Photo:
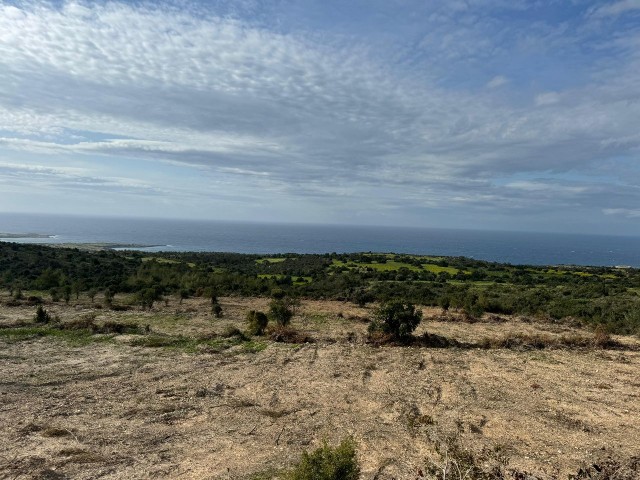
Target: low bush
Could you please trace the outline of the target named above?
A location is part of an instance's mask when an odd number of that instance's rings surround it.
[[[347,438],[340,443],[337,447],[331,447],[324,442],[323,446],[310,453],[304,452],[300,461],[293,469],[285,474],[284,478],[287,480],[357,480],[360,475],[360,468],[356,456],[356,446],[353,438]]]
[[[400,301],[395,300],[381,305],[375,312],[375,321],[370,324],[369,329],[370,334],[380,331],[393,337],[398,340],[407,341],[422,319],[422,311],[416,309],[415,305]]]
[[[225,329],[225,330],[220,336],[223,338],[230,338],[235,337],[241,340],[248,340],[248,339],[243,332],[236,327],[230,326]]]
[[[250,335],[259,336],[264,335],[264,332],[268,324],[268,318],[266,314],[260,311],[251,310],[247,314],[246,318],[248,325],[248,334]]]
[[[287,326],[290,322],[293,316],[293,312],[287,303],[285,299],[274,298],[270,303],[269,308],[268,318],[276,323],[281,326]]]
[[[274,341],[278,342],[287,343],[313,343],[315,339],[293,328],[278,325],[273,328],[269,329],[269,338]]]
[[[39,305],[36,310],[36,313],[34,317],[34,320],[36,323],[47,324],[53,321],[53,317],[41,306],[43,305]]]

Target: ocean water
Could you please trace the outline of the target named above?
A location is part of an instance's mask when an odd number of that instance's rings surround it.
[[[216,251],[265,254],[274,253],[385,252],[471,257],[477,259],[515,264],[549,265],[564,264],[605,266],[622,265],[640,267],[640,237],[484,231],[382,227],[268,224],[173,220],[97,218],[71,216],[0,214],[0,233],[34,233],[52,235],[53,238],[14,239],[10,240],[25,243],[106,243],[147,245],[146,251]]]

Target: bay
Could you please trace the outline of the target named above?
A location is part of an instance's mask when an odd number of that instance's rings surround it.
[[[477,259],[515,264],[548,265],[568,264],[577,265],[610,266],[622,265],[640,267],[640,237],[551,233],[483,231],[427,228],[282,224],[96,217],[0,213],[0,233],[34,233],[54,236],[50,238],[12,238],[5,241],[52,244],[73,243],[103,243],[125,245],[145,245],[145,251],[207,251],[270,254],[277,253],[385,252],[451,256],[464,256]]]

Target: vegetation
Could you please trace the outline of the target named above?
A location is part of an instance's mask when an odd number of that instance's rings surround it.
[[[42,306],[43,305],[39,305],[36,310],[36,313],[34,319],[36,323],[44,324],[48,324],[52,321],[52,317],[51,316]]]
[[[300,462],[289,472],[283,477],[287,480],[358,480],[360,473],[360,468],[356,458],[356,452],[355,443],[352,438],[347,438],[340,443],[337,447],[331,447],[326,443],[312,453],[304,452]]]
[[[250,335],[259,336],[264,335],[265,330],[268,324],[268,318],[266,314],[259,311],[252,310],[247,313],[248,332]]]
[[[420,323],[422,316],[422,312],[416,309],[415,305],[397,300],[393,300],[382,305],[376,310],[376,321],[370,324],[369,332],[381,331],[386,334],[391,335],[394,339],[404,341],[408,339]]]
[[[572,266],[540,267],[485,262],[461,257],[436,257],[369,253],[309,255],[276,255],[267,257],[229,253],[153,253],[109,251],[88,252],[75,249],[54,248],[38,245],[0,243],[0,287],[13,293],[12,302],[25,302],[32,295],[70,303],[83,292],[90,299],[98,298],[106,308],[119,308],[114,303],[114,294],[131,294],[142,308],[152,309],[156,301],[171,296],[181,299],[196,296],[212,298],[212,313],[216,316],[217,295],[268,296],[275,293],[267,316],[276,324],[287,325],[296,307],[296,298],[348,300],[360,305],[397,300],[417,305],[440,306],[445,314],[451,310],[463,311],[472,319],[487,313],[538,316],[602,327],[609,333],[640,334],[640,270],[631,268],[577,267]]]

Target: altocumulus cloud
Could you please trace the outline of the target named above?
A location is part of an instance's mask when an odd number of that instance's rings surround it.
[[[108,201],[116,213],[189,215],[194,217],[408,224],[502,228],[597,229],[602,221],[622,232],[639,232],[632,220],[640,202],[637,123],[640,116],[640,23],[628,20],[640,11],[635,1],[558,8],[556,2],[478,2],[416,2],[395,6],[388,2],[355,2],[338,21],[327,14],[338,4],[310,2],[305,14],[286,1],[266,6],[249,2],[134,4],[115,2],[13,2],[0,5],[0,183],[20,182],[0,193],[5,209],[45,210],[24,192],[42,189],[37,201],[78,194],[89,213],[101,208],[106,193],[122,199]],[[92,189],[103,193],[89,197]]]

